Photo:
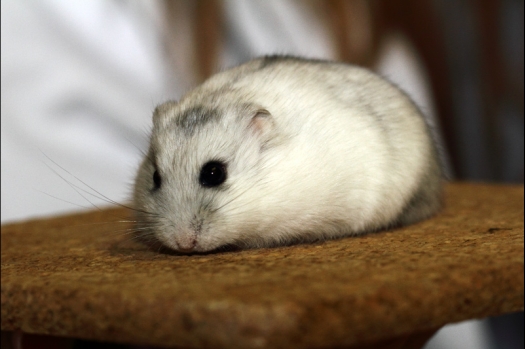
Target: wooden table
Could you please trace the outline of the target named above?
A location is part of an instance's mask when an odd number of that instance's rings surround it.
[[[512,186],[459,183],[446,186],[446,208],[434,218],[408,227],[369,235],[306,245],[203,255],[181,255],[158,253],[132,241],[126,231],[131,225],[115,222],[130,214],[120,208],[4,225],[1,232],[1,330],[134,344],[199,348],[296,348],[365,347],[412,348],[421,347],[428,337],[445,324],[524,310],[523,186]]]

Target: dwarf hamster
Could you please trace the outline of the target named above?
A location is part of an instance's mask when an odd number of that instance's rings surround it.
[[[320,240],[365,233],[401,224],[409,224],[429,217],[439,209],[441,200],[442,172],[436,148],[425,120],[410,98],[394,85],[364,68],[341,63],[284,56],[265,56],[215,75],[177,101],[169,101],[155,108],[149,149],[138,171],[134,186],[134,205],[139,236],[183,253],[211,251],[226,245],[248,248],[263,247]]]

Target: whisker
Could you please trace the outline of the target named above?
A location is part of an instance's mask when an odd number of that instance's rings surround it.
[[[32,189],[41,193],[55,199],[72,205],[75,206],[86,209],[90,209],[92,207],[86,206],[69,201],[58,197],[45,192],[35,188]]]
[[[47,164],[45,163],[43,164],[46,166],[60,178],[65,182],[79,195],[85,200],[91,204],[94,207],[100,211],[103,211],[79,191],[82,191],[90,195],[95,196],[71,182],[65,178],[54,169]]]
[[[248,188],[233,198],[217,208],[213,210],[210,211],[213,213],[214,213],[236,200],[244,194],[251,189],[257,184],[264,179],[259,179],[259,180],[255,182]]]
[[[99,195],[98,196],[75,184],[69,181],[61,175],[54,169],[50,166],[44,162],[46,166],[69,185],[81,196],[93,206],[100,210],[100,208],[93,203],[84,196],[77,190],[80,190],[87,194],[115,205],[121,207],[129,209],[138,212],[153,216],[157,216],[157,214],[139,209],[125,205],[107,197],[89,185],[57,163],[47,155],[45,153],[41,152],[46,158],[63,171],[81,183],[92,191]]]

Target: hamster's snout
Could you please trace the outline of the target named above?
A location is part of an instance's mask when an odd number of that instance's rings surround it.
[[[190,231],[172,231],[171,233],[158,234],[158,239],[166,246],[176,251],[183,253],[189,253],[196,252],[198,243],[197,236],[196,232]]]
[[[184,235],[177,237],[176,241],[178,248],[177,250],[183,253],[188,253],[193,252],[197,244],[197,239],[195,235],[196,234],[182,234]]]

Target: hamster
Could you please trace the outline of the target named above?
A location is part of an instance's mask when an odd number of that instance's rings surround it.
[[[149,150],[140,166],[135,180],[133,198],[139,237],[183,253],[206,252],[229,246],[240,248],[267,247],[351,236],[412,223],[428,218],[440,208],[443,177],[437,150],[423,116],[410,98],[394,85],[364,68],[341,63],[284,56],[265,56],[215,75],[177,101],[169,101],[155,108]]]

